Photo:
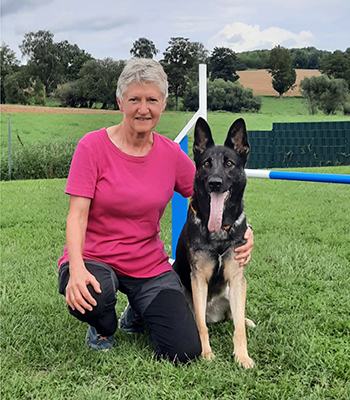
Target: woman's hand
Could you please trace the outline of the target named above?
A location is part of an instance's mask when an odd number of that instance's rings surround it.
[[[89,291],[87,287],[90,283],[96,293],[101,293],[100,285],[95,276],[90,273],[84,265],[70,269],[71,273],[66,289],[66,301],[69,306],[74,310],[76,310],[83,314],[87,311],[85,310],[92,311],[93,307],[97,305],[96,301]]]
[[[83,250],[86,230],[91,199],[77,196],[70,195],[70,210],[67,218],[66,239],[69,261],[69,267],[70,277],[66,289],[66,302],[73,310],[77,310],[84,315],[86,310],[90,311],[98,304],[89,291],[87,286],[90,284],[96,293],[101,293],[99,282],[96,279],[86,268],[83,259]]]
[[[235,255],[235,260],[242,260],[240,263],[240,267],[242,267],[248,264],[248,263],[251,259],[251,253],[253,248],[254,242],[254,238],[252,229],[249,226],[245,233],[244,238],[245,239],[247,240],[246,244],[235,249],[236,257]]]

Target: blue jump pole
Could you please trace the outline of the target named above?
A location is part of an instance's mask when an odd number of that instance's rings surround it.
[[[303,181],[316,182],[333,183],[346,184],[350,184],[350,175],[335,174],[317,173],[297,172],[279,171],[257,170],[250,169],[246,169],[246,173],[247,177],[256,178],[274,179],[281,180]]]
[[[300,181],[333,183],[344,184],[350,184],[350,175],[319,173],[296,172],[282,171],[275,171],[251,169],[245,169],[248,178],[257,178],[281,180]],[[172,259],[175,259],[177,243],[183,226],[187,217],[187,210],[188,206],[187,199],[184,198],[179,194],[175,192],[172,201]],[[187,153],[187,137],[186,135],[180,143],[182,150]]]
[[[178,193],[175,192],[172,201],[172,259],[175,260],[176,250],[177,243],[183,226],[186,220],[187,216],[187,208],[188,206],[187,199],[183,197]],[[188,149],[188,140],[186,135],[180,143],[181,148],[187,155]]]

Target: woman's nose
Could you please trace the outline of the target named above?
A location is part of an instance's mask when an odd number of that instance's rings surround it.
[[[148,112],[148,110],[147,101],[141,101],[139,106],[139,110],[138,110],[140,114],[147,114]]]

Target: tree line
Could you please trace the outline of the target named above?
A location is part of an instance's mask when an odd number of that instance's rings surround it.
[[[341,91],[336,108],[341,108],[338,103],[347,104],[350,85],[350,48],[345,51],[327,52],[310,47],[302,49],[288,49],[278,46],[271,50],[262,50],[240,53],[236,53],[231,49],[224,47],[215,47],[211,53],[199,42],[191,42],[188,38],[176,37],[170,39],[160,61],[168,76],[170,97],[169,107],[178,110],[180,98],[182,109],[193,110],[198,109],[198,63],[208,64],[208,109],[213,110],[221,109],[234,112],[247,111],[259,111],[262,101],[254,95],[250,89],[245,89],[238,83],[239,71],[250,68],[268,70],[272,77],[272,86],[281,96],[295,86],[296,73],[295,68],[319,69],[325,76],[302,85],[301,89],[309,103],[311,112],[321,109],[329,114],[335,112],[334,108],[320,106],[319,97],[320,91],[326,92],[330,90]],[[12,103],[44,105],[47,97],[57,99],[62,106],[77,107],[92,107],[98,103],[104,108],[117,108],[115,93],[118,78],[125,64],[126,60],[115,60],[109,57],[102,60],[95,59],[86,51],[66,41],[55,42],[53,33],[42,30],[25,34],[20,49],[22,56],[27,58],[27,65],[21,65],[14,52],[4,43],[1,47],[1,103]],[[130,56],[153,58],[160,53],[153,42],[146,38],[140,38],[134,42],[130,51]]]

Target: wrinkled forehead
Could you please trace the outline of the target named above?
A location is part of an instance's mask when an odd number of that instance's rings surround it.
[[[135,79],[126,85],[124,90],[122,93],[123,98],[126,95],[133,93],[146,93],[146,91],[149,95],[158,96],[164,101],[165,100],[165,96],[157,82],[145,80],[137,80]]]

